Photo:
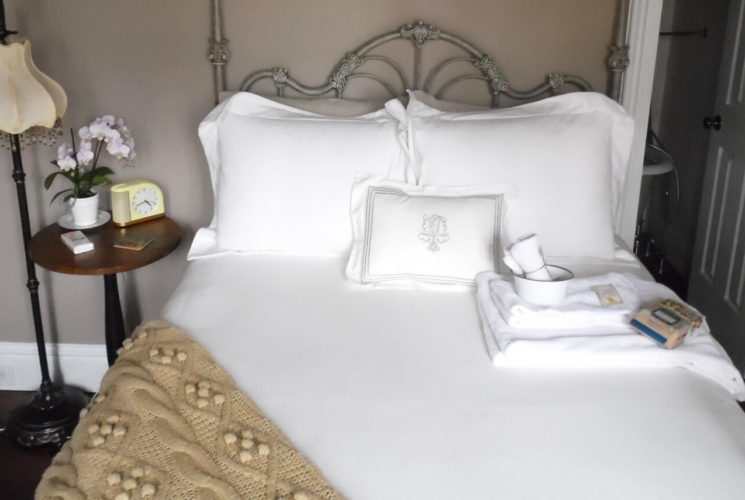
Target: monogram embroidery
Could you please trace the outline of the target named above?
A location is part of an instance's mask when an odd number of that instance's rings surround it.
[[[420,240],[428,243],[427,249],[432,252],[436,252],[440,250],[440,245],[450,240],[447,227],[447,218],[438,214],[428,215],[424,214],[423,217],[423,221],[421,227],[421,231],[418,236]]]

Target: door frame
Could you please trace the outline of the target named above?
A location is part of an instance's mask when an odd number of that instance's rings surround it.
[[[648,119],[650,109],[663,0],[631,0],[628,35],[629,53],[629,65],[624,75],[621,99],[621,104],[632,115],[636,124],[626,180],[623,202],[616,221],[617,233],[632,249],[634,240],[640,192]]]

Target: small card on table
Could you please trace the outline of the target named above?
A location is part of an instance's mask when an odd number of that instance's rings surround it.
[[[146,233],[142,233],[140,234],[135,234],[125,235],[115,240],[113,244],[114,247],[131,250],[141,250],[153,241],[153,235]]]

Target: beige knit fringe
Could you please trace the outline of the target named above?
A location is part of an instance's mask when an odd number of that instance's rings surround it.
[[[142,326],[126,341],[115,364],[104,377],[100,390],[68,442],[62,448],[44,474],[36,492],[36,499],[71,499],[100,498],[126,500],[153,498],[164,499],[230,499],[309,500],[342,498],[328,483],[316,467],[299,452],[246,395],[237,389],[232,379],[205,351],[182,330],[162,321],[154,321]]]

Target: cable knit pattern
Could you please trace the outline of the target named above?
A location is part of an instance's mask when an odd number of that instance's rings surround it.
[[[192,498],[197,499],[244,499],[297,500],[342,499],[321,474],[262,413],[252,400],[238,389],[230,377],[207,353],[182,330],[162,321],[154,321],[139,327],[130,339],[126,340],[114,365],[104,377],[99,394],[92,401],[70,439],[61,449],[43,476],[36,492],[36,499],[71,499],[102,498],[120,500]]]

